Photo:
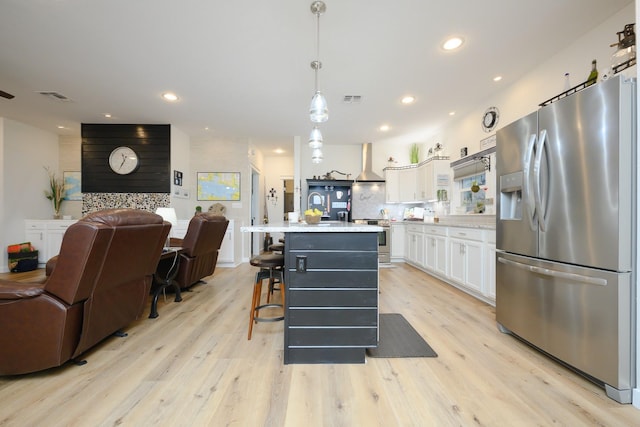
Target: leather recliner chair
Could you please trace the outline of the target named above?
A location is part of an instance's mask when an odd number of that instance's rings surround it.
[[[55,267],[43,283],[31,284],[0,280],[0,317],[3,326],[0,330],[0,376],[28,373],[62,365],[67,361],[76,358],[102,340],[126,326],[141,315],[147,303],[153,274],[156,268],[171,225],[154,213],[130,209],[112,209],[89,214],[68,228],[65,233]]]
[[[223,216],[206,213],[197,213],[190,221],[184,239],[170,238],[171,246],[179,246],[183,248],[179,266],[179,270],[175,278],[181,289],[187,289],[200,281],[204,278],[210,276],[214,273],[220,247],[224,238],[229,221]]]

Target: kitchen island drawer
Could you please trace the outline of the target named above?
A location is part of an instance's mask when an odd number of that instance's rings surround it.
[[[377,249],[377,241],[378,243],[377,231],[370,233],[291,233],[287,235],[287,248],[291,250],[320,250],[343,251],[358,251],[364,248],[373,248]],[[312,234],[312,238],[308,237]]]
[[[371,283],[377,283],[378,277],[378,272],[376,268],[375,270],[358,270],[350,271],[346,270],[330,271],[325,270],[300,272],[292,271],[287,271],[286,283],[293,287],[299,288],[302,287],[311,287],[324,288],[328,287],[335,288],[341,288],[346,287],[350,288],[371,287]]]
[[[289,308],[289,326],[369,326],[373,327],[377,326],[378,315],[377,308],[350,308]]]
[[[377,289],[335,289],[331,288],[319,289],[312,288],[300,290],[290,287],[287,296],[287,303],[289,308],[300,307],[377,307],[378,298]]]
[[[306,346],[325,346],[329,347],[348,346],[373,346],[377,345],[377,328],[373,327],[290,327],[288,331],[289,333],[289,347]]]
[[[288,269],[292,269],[299,270],[304,269],[308,270],[313,269],[377,269],[378,263],[378,255],[377,251],[314,251],[307,250],[301,251],[292,249],[288,253],[285,264]]]

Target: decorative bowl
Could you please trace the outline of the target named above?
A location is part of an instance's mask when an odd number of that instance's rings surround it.
[[[305,219],[308,225],[309,224],[317,224],[320,222],[321,218],[321,216],[319,215],[305,215]]]

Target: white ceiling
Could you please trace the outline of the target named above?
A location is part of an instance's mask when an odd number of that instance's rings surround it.
[[[0,89],[15,95],[13,100],[0,99],[0,115],[64,135],[80,135],[80,123],[171,123],[193,138],[222,137],[251,142],[267,150],[279,146],[291,151],[293,136],[300,135],[305,142],[311,129],[307,111],[315,85],[310,63],[315,57],[315,17],[310,10],[311,0],[0,0]],[[410,134],[414,141],[427,137],[449,119],[450,110],[462,114],[519,77],[630,3],[634,0],[452,0],[448,1],[402,0],[386,1],[326,0],[327,10],[320,20],[320,87],[327,96],[331,118],[321,126],[326,144],[358,144]],[[444,53],[438,45],[453,33],[465,37],[466,43],[458,53]],[[38,91],[57,91],[73,101],[61,102],[39,95]],[[172,90],[181,98],[175,105],[161,101],[160,94]],[[400,97],[412,93],[418,100],[413,106],[401,106]],[[343,104],[344,95],[362,95],[361,104]],[[393,128],[385,134],[377,130],[384,122]],[[491,80],[497,74],[505,76],[499,84]],[[114,114],[112,119],[103,118],[104,113]]]

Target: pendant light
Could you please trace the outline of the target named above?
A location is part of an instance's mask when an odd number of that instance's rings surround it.
[[[316,164],[317,164],[321,163],[323,159],[323,155],[321,150],[319,149],[314,149],[312,153],[312,162]]]
[[[318,70],[323,66],[319,58],[320,54],[320,43],[319,39],[320,25],[320,15],[326,11],[326,6],[324,2],[320,1],[314,1],[310,8],[313,14],[315,14],[317,18],[316,35],[316,60],[311,62],[311,67],[314,71],[315,75],[315,92],[310,105],[310,120],[315,123],[322,123],[328,120],[328,108],[326,100],[322,93],[318,88]]]
[[[315,125],[310,134],[310,137],[308,143],[310,148],[314,149],[318,149],[322,148],[323,142],[322,134],[317,126],[316,127]]]

